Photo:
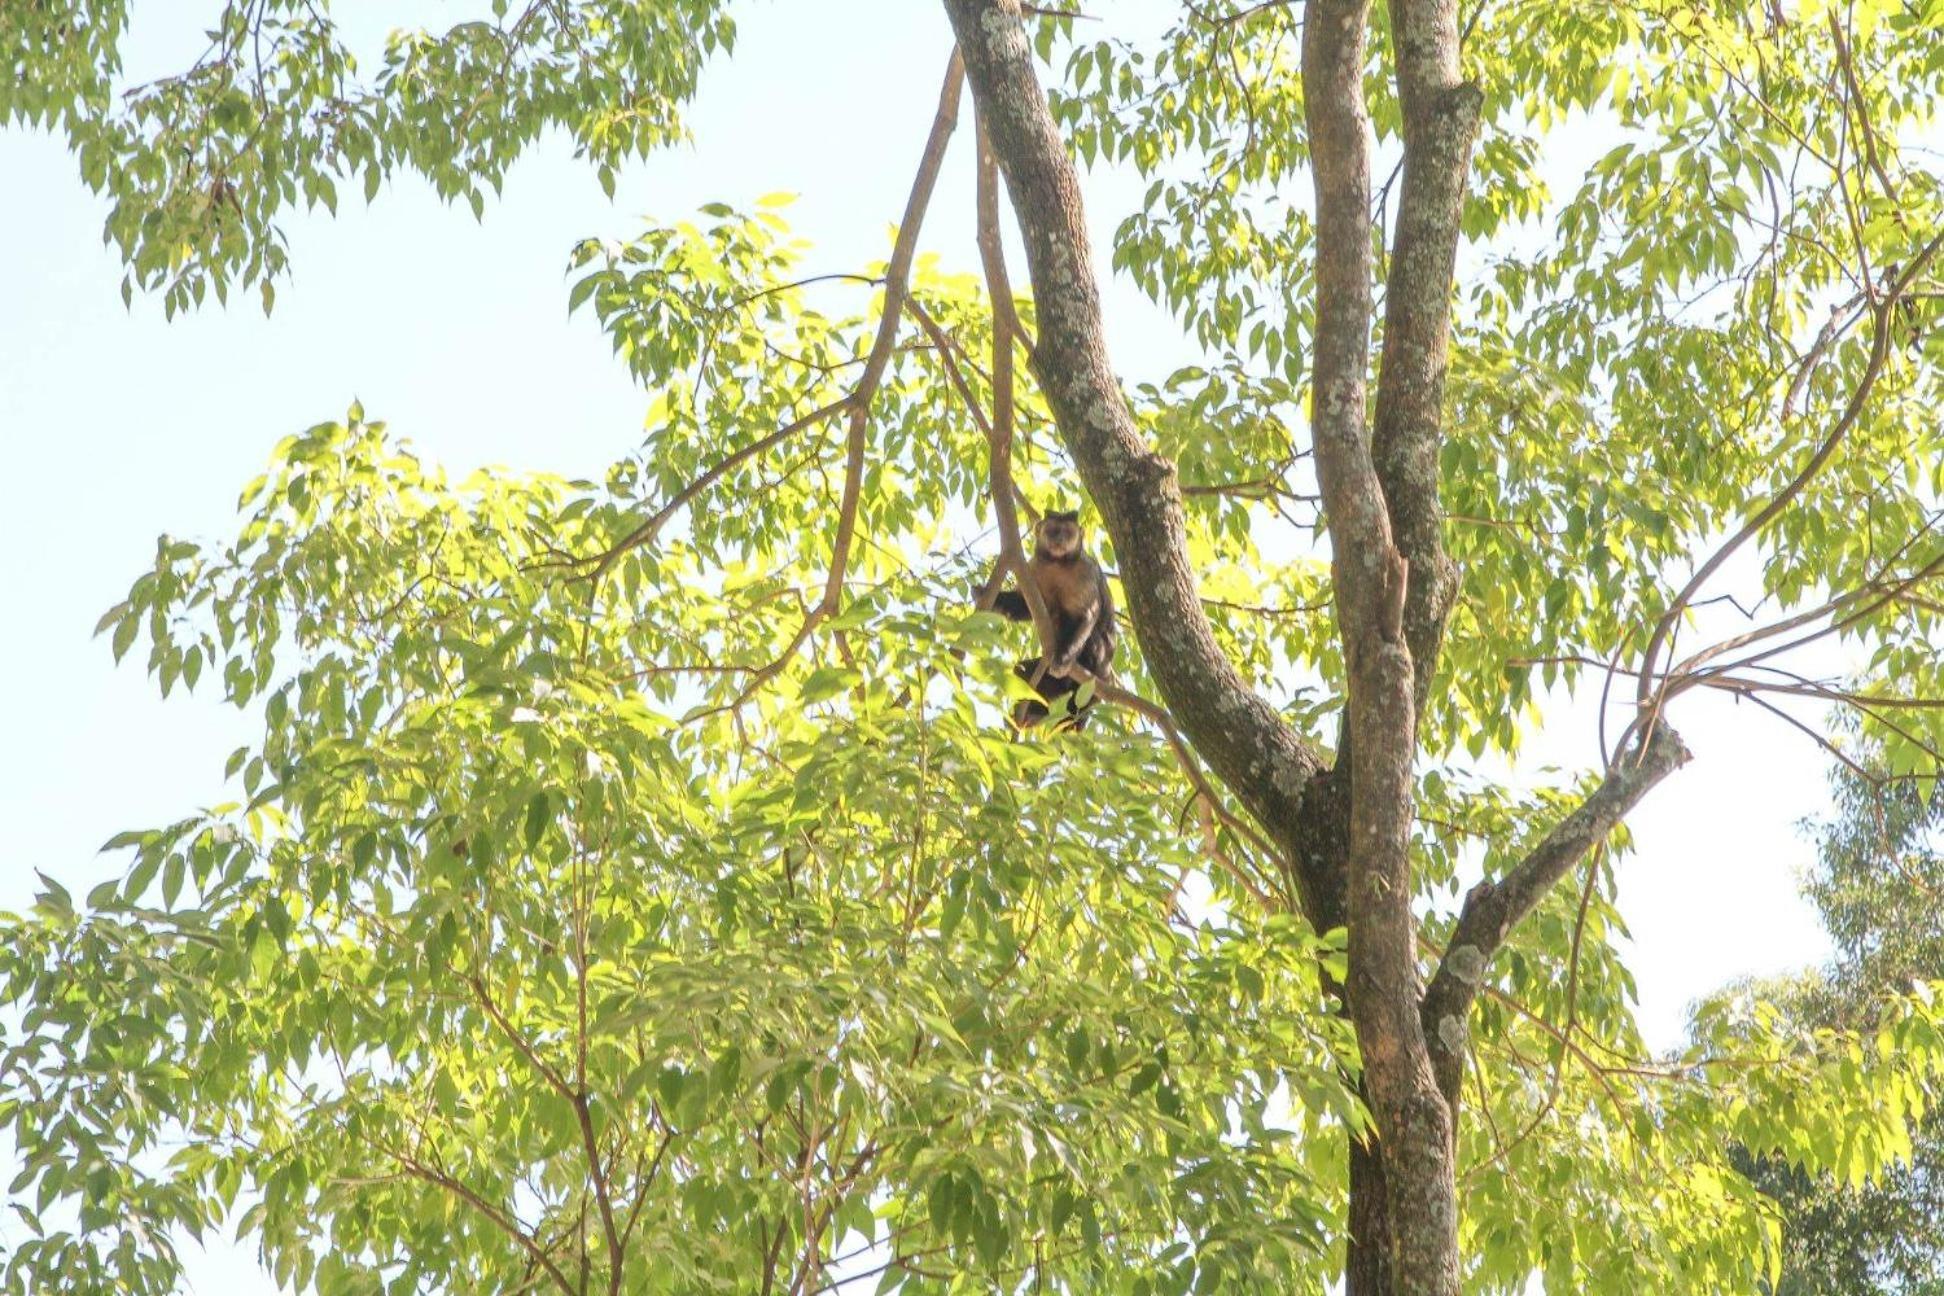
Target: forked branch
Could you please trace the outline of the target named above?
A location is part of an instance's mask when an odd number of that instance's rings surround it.
[[[1657,675],[1658,664],[1676,625],[1706,584],[1738,549],[1763,531],[1797,499],[1820,474],[1862,418],[1890,355],[1894,335],[1893,318],[1898,305],[1944,245],[1944,233],[1938,234],[1917,254],[1871,304],[1871,348],[1865,369],[1836,422],[1799,469],[1770,500],[1702,562],[1656,622],[1642,656],[1636,699],[1643,710],[1657,712],[1666,697],[1667,680]]]

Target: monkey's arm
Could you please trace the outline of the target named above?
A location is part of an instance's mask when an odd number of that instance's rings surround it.
[[[1065,648],[1051,664],[1053,671],[1063,672],[1075,664],[1092,635],[1099,620],[1102,603],[1097,597],[1091,601],[1073,629]]]
[[[1026,622],[1031,620],[1031,611],[1022,593],[1014,588],[997,593],[991,610],[1004,616],[1013,621]]]

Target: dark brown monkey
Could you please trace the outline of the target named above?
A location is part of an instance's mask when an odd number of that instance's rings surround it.
[[[1027,565],[1027,574],[1037,588],[1054,624],[1054,642],[1047,646],[1047,668],[1036,689],[1048,704],[1077,691],[1082,681],[1067,674],[1076,665],[1095,677],[1110,679],[1117,638],[1116,616],[1108,582],[1096,561],[1084,550],[1077,511],[1047,513],[1036,530],[1034,551]],[[1030,608],[1021,590],[1005,590],[998,594],[992,609],[1014,621],[1031,622]],[[1015,721],[1024,726],[1036,723],[1050,714],[1047,705],[1026,701],[1015,712]],[[1041,658],[1034,656],[1021,660],[1014,670],[1031,684]],[[1077,710],[1070,721],[1072,729],[1083,728],[1091,701]]]

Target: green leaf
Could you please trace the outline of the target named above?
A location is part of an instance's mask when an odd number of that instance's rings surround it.
[[[44,888],[38,899],[40,904],[58,916],[68,918],[74,916],[74,908],[71,895],[64,887],[37,869],[34,874]]]
[[[132,616],[123,619],[116,627],[111,640],[111,646],[115,660],[119,662],[133,642],[138,626],[136,619]]]
[[[552,818],[550,798],[546,792],[538,792],[530,798],[526,808],[524,824],[524,838],[527,849],[531,851],[537,846]]]
[[[102,615],[94,627],[93,635],[97,637],[111,626],[117,625],[124,621],[129,615],[131,604],[126,600],[115,605]]]
[[[854,669],[846,667],[824,667],[813,671],[806,679],[801,689],[800,698],[805,705],[825,701],[858,687],[862,681],[862,674]]]

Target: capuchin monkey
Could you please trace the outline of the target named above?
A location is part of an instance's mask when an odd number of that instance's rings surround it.
[[[1037,588],[1054,624],[1054,642],[1047,645],[1047,669],[1035,688],[1048,704],[1078,691],[1082,680],[1067,675],[1077,665],[1093,676],[1110,680],[1117,637],[1116,615],[1107,580],[1096,561],[1083,548],[1077,511],[1047,513],[1036,529],[1034,551],[1027,565],[1027,576]],[[1031,622],[1031,611],[1023,593],[1017,589],[999,592],[992,609],[1014,621]],[[1015,712],[1015,722],[1026,728],[1051,714],[1046,704],[1023,700]],[[1014,671],[1031,684],[1041,658],[1034,656],[1020,660]],[[1085,726],[1090,701],[1073,713],[1068,725],[1077,731]]]

